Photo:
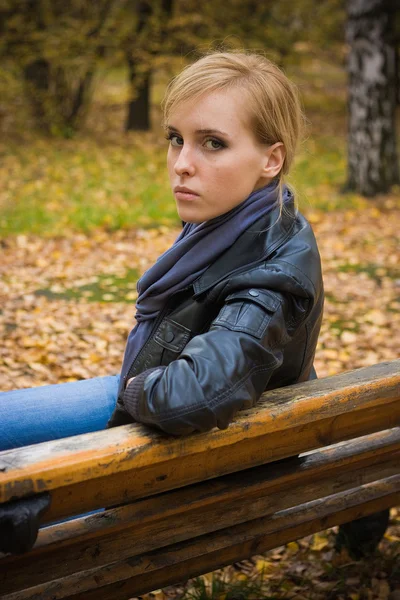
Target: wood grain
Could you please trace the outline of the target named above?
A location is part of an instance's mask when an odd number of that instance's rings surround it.
[[[133,596],[182,580],[264,552],[269,549],[328,527],[360,517],[394,505],[400,501],[400,474],[367,484],[292,508],[230,527],[136,557],[110,563],[103,567],[91,569],[39,586],[9,594],[2,594],[1,600],[62,600],[127,600]]]
[[[196,538],[228,527],[274,515],[282,510],[358,487],[362,490],[366,484],[399,474],[400,456],[400,427],[311,453],[301,458],[292,458],[273,465],[265,465],[138,501],[130,505],[109,510],[102,514],[82,518],[42,530],[35,550],[26,556],[4,558],[0,575],[0,588],[5,595],[35,586],[37,597],[43,598],[48,589],[54,590],[55,582],[47,583],[51,572],[51,579],[57,580],[57,594],[63,594],[62,589],[72,590],[72,580],[67,576],[73,575],[73,585],[78,589],[88,581],[93,581],[94,573],[110,568],[110,563],[119,562],[165,547],[175,543]],[[87,579],[88,570],[93,574],[92,579]],[[360,500],[365,500],[360,492]]]
[[[136,424],[0,453],[0,502],[46,490],[51,491],[52,505],[45,517],[45,522],[99,508],[150,496],[161,492],[277,460],[316,448],[400,424],[400,359],[333,377],[291,386],[264,394],[257,407],[249,411],[243,411],[227,430],[174,438]]]

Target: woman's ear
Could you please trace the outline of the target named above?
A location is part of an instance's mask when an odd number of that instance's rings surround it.
[[[279,174],[283,166],[284,161],[286,154],[284,146],[282,142],[278,142],[266,148],[265,157],[265,162],[263,170],[263,176],[272,179]]]

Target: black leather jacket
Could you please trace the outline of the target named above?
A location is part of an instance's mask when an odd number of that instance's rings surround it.
[[[312,229],[306,219],[296,211],[293,204],[287,204],[281,216],[279,207],[256,222],[188,288],[172,296],[157,318],[150,336],[124,378],[136,377],[125,391],[123,386],[114,412],[109,422],[109,427],[136,421],[150,425],[172,434],[186,434],[196,430],[205,431],[215,427],[226,428],[239,410],[253,406],[265,390],[279,387],[310,379],[323,310],[323,287],[319,252]]]

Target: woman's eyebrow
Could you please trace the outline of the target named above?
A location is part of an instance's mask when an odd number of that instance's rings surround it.
[[[227,133],[217,129],[200,129],[195,131],[197,132],[195,133],[221,135],[226,137],[230,137],[229,136]]]
[[[194,132],[197,134],[220,135],[229,138],[229,134],[217,129],[208,128],[204,129],[199,129]],[[172,125],[167,125],[166,130],[178,133],[179,132],[178,128]]]

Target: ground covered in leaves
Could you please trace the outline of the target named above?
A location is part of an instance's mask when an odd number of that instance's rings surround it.
[[[142,596],[142,600],[317,600],[400,600],[400,511],[393,509],[391,513],[391,524],[376,553],[369,557],[358,561],[351,558],[345,550],[340,553],[335,552],[333,547],[337,528],[318,533],[277,548],[267,553],[192,580],[181,585],[164,589]]]
[[[122,230],[110,233],[102,231],[89,235],[71,233],[67,237],[50,239],[24,235],[5,237],[1,242],[0,330],[4,341],[0,348],[0,390],[5,390],[118,373],[126,336],[134,322],[134,309],[137,279],[174,240],[179,230],[162,227],[157,229]],[[321,377],[399,357],[400,341],[400,273],[399,240],[400,210],[392,199],[387,205],[372,206],[359,211],[309,212],[308,216],[314,226],[322,257],[326,297],[324,318],[316,360],[317,373]]]
[[[63,237],[43,239],[32,235],[9,236],[1,241],[0,331],[3,342],[0,348],[0,390],[6,390],[68,381],[119,372],[126,335],[133,325],[137,279],[174,240],[179,230],[162,227],[157,229],[135,229],[112,232],[98,231],[89,235],[71,233]],[[326,296],[325,314],[316,359],[317,373],[322,377],[387,360],[398,359],[400,343],[400,275],[399,240],[400,208],[397,200],[393,198],[358,210],[343,210],[330,213],[309,211],[308,216],[314,227],[322,256]],[[334,530],[312,536],[196,580],[144,596],[145,600],[169,598],[235,600],[257,598],[311,600],[400,600],[400,513],[393,509],[391,525],[377,555],[366,561],[354,561],[346,553],[335,554],[333,548]]]

